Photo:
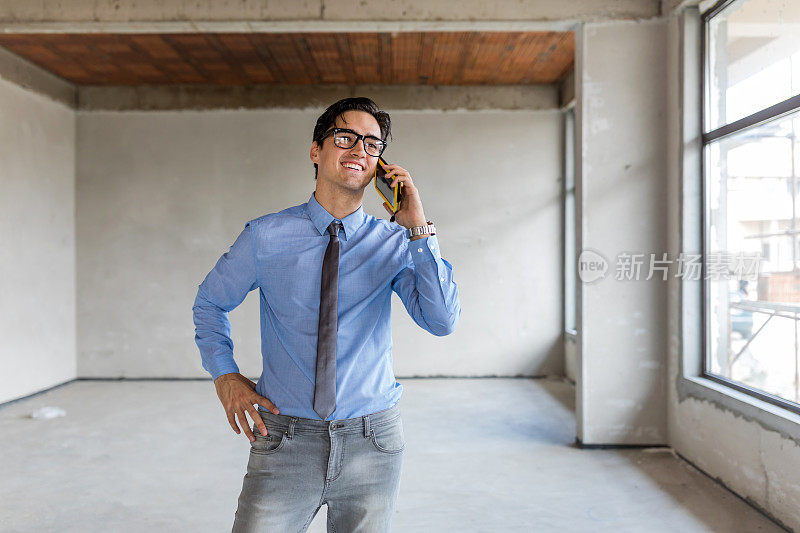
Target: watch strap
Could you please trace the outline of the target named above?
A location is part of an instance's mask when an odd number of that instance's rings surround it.
[[[432,221],[428,220],[427,225],[421,226],[416,226],[408,229],[408,237],[411,238],[420,235],[435,235],[436,233],[435,227]]]

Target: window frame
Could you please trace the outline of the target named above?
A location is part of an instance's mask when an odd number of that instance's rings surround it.
[[[800,111],[800,93],[783,101],[759,110],[745,117],[722,125],[712,130],[706,131],[706,126],[709,122],[707,112],[710,106],[711,90],[710,76],[709,25],[712,19],[719,15],[732,5],[746,2],[748,0],[721,0],[700,15],[701,81],[700,131],[701,137],[699,152],[701,187],[701,207],[700,212],[702,264],[701,268],[700,295],[701,306],[700,315],[702,345],[698,377],[714,382],[766,403],[795,414],[800,414],[800,405],[780,397],[709,372],[707,364],[711,348],[709,334],[709,280],[706,280],[706,268],[709,246],[709,233],[707,225],[710,216],[707,194],[710,185],[706,165],[706,146],[735,134],[782,118],[792,113]]]

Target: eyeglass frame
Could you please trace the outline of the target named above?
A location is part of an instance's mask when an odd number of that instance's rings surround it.
[[[361,135],[351,129],[345,128],[332,128],[321,137],[320,142],[323,142],[329,135],[333,134],[334,136],[339,132],[346,132],[355,135],[356,139],[354,143],[347,148],[343,148],[337,145],[334,140],[334,145],[339,148],[351,150],[360,140],[364,148],[365,153],[372,157],[380,157],[388,145],[387,141],[371,135]],[[375,139],[381,142],[383,146],[378,155],[373,155],[367,152],[365,142],[366,138]]]

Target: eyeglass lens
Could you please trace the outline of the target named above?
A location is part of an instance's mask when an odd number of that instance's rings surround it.
[[[356,134],[346,131],[339,131],[334,134],[333,140],[335,145],[341,148],[346,149],[352,148],[355,145],[359,138]],[[381,140],[374,137],[364,137],[364,147],[367,154],[374,156],[380,156],[385,144]]]

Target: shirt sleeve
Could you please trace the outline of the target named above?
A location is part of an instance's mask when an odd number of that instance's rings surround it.
[[[444,336],[453,332],[460,318],[461,310],[457,285],[453,278],[453,266],[441,257],[436,234],[415,240],[406,239],[406,266],[392,279],[392,290],[398,294],[411,317],[420,327],[437,336]]]
[[[228,312],[240,305],[248,293],[258,286],[256,274],[252,229],[249,221],[229,250],[220,257],[216,264],[199,286],[192,310],[195,327],[195,341],[200,351],[203,368],[210,373],[214,380],[221,375],[240,371],[233,357],[233,347]]]

